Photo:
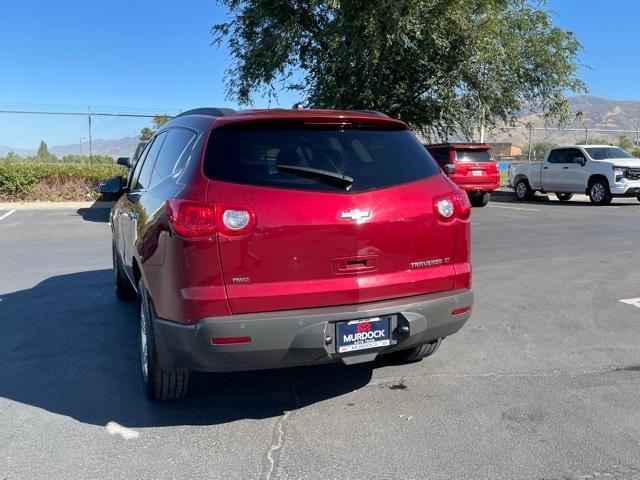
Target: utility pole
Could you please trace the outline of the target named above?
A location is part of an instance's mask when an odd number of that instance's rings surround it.
[[[89,142],[89,157],[92,158],[92,118],[90,110],[90,106],[88,109],[88,128],[89,134],[88,132]]]
[[[532,151],[532,139],[533,127],[530,123],[529,126],[529,130],[528,149],[528,163],[531,163]]]

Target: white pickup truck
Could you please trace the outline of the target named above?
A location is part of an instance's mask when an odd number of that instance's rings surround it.
[[[640,160],[621,148],[607,145],[576,145],[554,148],[548,152],[543,163],[537,163],[517,165],[509,168],[509,185],[514,188],[516,200],[530,200],[536,191],[544,193],[555,193],[560,201],[569,201],[575,192],[587,194],[594,205],[608,205],[613,197],[636,197],[640,202]]]

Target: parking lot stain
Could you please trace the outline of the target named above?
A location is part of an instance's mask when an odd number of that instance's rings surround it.
[[[640,365],[633,365],[631,366],[623,367],[619,367],[613,370],[615,372],[640,372]]]
[[[408,388],[404,383],[402,379],[399,383],[389,386],[389,389],[394,390],[404,390]]]

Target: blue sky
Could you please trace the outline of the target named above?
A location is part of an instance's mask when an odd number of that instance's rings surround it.
[[[229,63],[227,49],[211,47],[210,27],[225,17],[226,11],[212,0],[93,0],[81,2],[74,0],[0,0],[2,11],[0,18],[0,109],[14,104],[124,107],[157,110],[183,109],[206,105],[233,105],[224,98],[223,75]],[[549,0],[548,8],[556,13],[556,22],[563,28],[574,31],[585,47],[580,74],[592,94],[617,99],[640,99],[637,80],[640,66],[636,58],[636,38],[637,20],[640,16],[640,3],[636,0],[610,0],[605,4],[600,0]],[[31,147],[33,119],[17,119],[0,113],[0,143],[20,147]],[[65,135],[62,118],[55,121],[42,119],[43,126],[58,132],[49,142],[78,142],[78,133],[71,130],[84,128],[84,120],[74,119]],[[297,100],[295,95],[283,92],[278,104],[289,107]],[[267,106],[266,101],[258,98],[255,106]],[[126,128],[132,131],[138,126],[132,124]]]

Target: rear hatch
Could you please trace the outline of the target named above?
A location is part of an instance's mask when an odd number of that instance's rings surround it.
[[[454,149],[455,161],[456,182],[465,185],[495,183],[499,181],[499,174],[497,164],[491,155],[489,149],[470,148],[466,149]]]
[[[402,297],[452,289],[455,281],[454,259],[456,240],[456,222],[440,222],[434,215],[434,200],[443,195],[451,195],[452,187],[422,146],[408,130],[348,123],[330,125],[309,122],[292,124],[267,123],[246,125],[242,123],[214,129],[210,137],[205,157],[205,173],[211,180],[207,199],[226,208],[250,211],[255,220],[252,230],[240,235],[219,234],[219,246],[224,278],[231,309],[235,313],[244,313],[350,304]]]

